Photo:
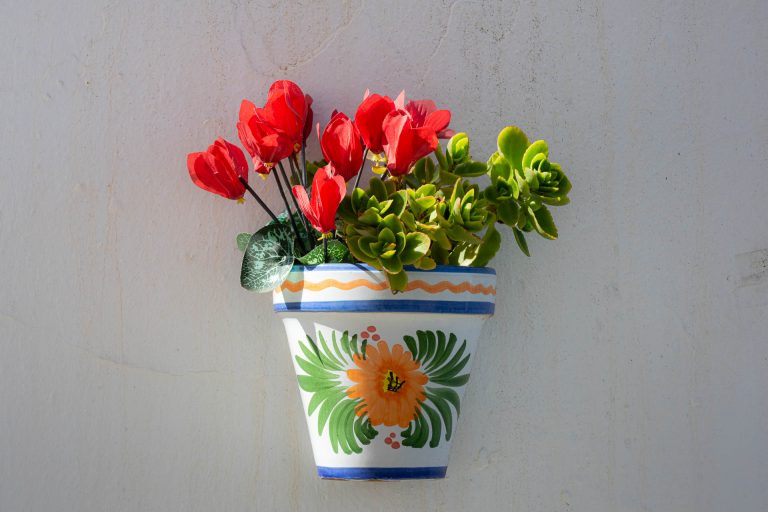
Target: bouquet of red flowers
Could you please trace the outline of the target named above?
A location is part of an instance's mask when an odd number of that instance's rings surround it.
[[[352,119],[335,110],[324,130],[316,129],[323,160],[311,163],[306,157],[306,145],[313,126],[312,98],[292,82],[283,79],[271,85],[265,105],[259,108],[249,100],[242,101],[237,124],[238,138],[250,156],[254,171],[265,178],[272,174],[286,210],[276,215],[249,184],[249,163],[239,147],[220,137],[206,151],[188,154],[188,171],[195,184],[206,190],[241,203],[247,191],[272,220],[256,232],[239,234],[236,241],[244,253],[240,284],[250,290],[269,291],[281,284],[294,264],[314,265],[323,263],[362,262],[386,272],[392,291],[404,290],[408,281],[405,266],[429,270],[439,265],[486,266],[502,245],[498,224],[508,226],[522,252],[529,254],[525,233],[534,231],[546,239],[555,239],[558,233],[548,206],[567,205],[571,184],[559,165],[549,160],[547,143],[539,139],[531,144],[521,129],[508,125],[498,134],[498,149],[485,162],[471,159],[469,136],[449,130],[451,113],[429,100],[406,100],[403,92],[396,98],[366,92]],[[366,172],[366,162],[370,162],[371,172],[367,188],[359,188],[361,177]],[[482,189],[470,179],[487,176],[490,182]],[[440,139],[449,139],[443,150]]]

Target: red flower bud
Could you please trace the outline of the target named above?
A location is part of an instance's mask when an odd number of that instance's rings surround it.
[[[242,177],[247,183],[248,169],[248,164],[241,149],[222,138],[218,138],[205,152],[190,153],[187,160],[190,177],[196,185],[203,189],[229,199],[241,199],[246,190],[239,178]]]
[[[335,219],[337,210],[346,192],[346,186],[343,178],[334,171],[331,163],[317,170],[313,179],[312,185],[311,202],[304,187],[297,185],[291,189],[302,212],[313,227],[323,234],[333,231],[336,227]]]
[[[325,128],[320,140],[322,153],[326,161],[333,164],[333,169],[347,181],[355,177],[360,170],[363,162],[363,147],[360,135],[354,123],[344,113],[336,113]]]

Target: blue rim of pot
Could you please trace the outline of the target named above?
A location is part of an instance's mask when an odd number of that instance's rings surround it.
[[[384,272],[370,265],[361,263],[326,263],[328,264],[307,265],[295,264],[292,268],[291,272],[298,271],[332,271],[337,270],[342,271],[359,271]],[[436,273],[442,272],[448,273],[488,274],[496,275],[495,269],[488,267],[476,267],[445,265],[440,265],[430,270],[420,269],[410,265],[403,266],[405,272]]]

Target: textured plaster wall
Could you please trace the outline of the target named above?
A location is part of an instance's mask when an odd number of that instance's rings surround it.
[[[308,510],[761,511],[768,509],[768,126],[768,2],[756,1],[621,1],[289,2],[57,2],[2,1],[0,14],[0,511]],[[520,255],[509,238],[495,263],[501,288],[496,315],[485,328],[446,481],[384,484],[317,481],[283,331],[266,295],[251,295],[238,287],[240,257],[232,237],[263,222],[252,200],[241,207],[195,189],[186,175],[185,156],[221,134],[235,139],[234,122],[241,97],[259,100],[273,79],[293,78],[315,97],[320,120],[336,106],[350,112],[367,87],[394,95],[403,87],[414,97],[431,97],[454,110],[453,126],[471,132],[478,157],[492,151],[498,127],[513,122],[550,141],[554,156],[574,179],[573,205],[556,210],[560,241],[532,240],[533,259]]]

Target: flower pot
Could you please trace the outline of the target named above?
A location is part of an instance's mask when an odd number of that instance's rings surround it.
[[[443,266],[431,271],[408,269],[409,283],[405,292],[392,294],[383,272],[362,264],[326,264],[311,267],[295,266],[284,283],[274,292],[274,308],[281,316],[285,327],[296,372],[319,476],[325,478],[365,480],[387,480],[441,478],[445,476],[451,444],[482,323],[494,313],[495,273],[493,269]]]

